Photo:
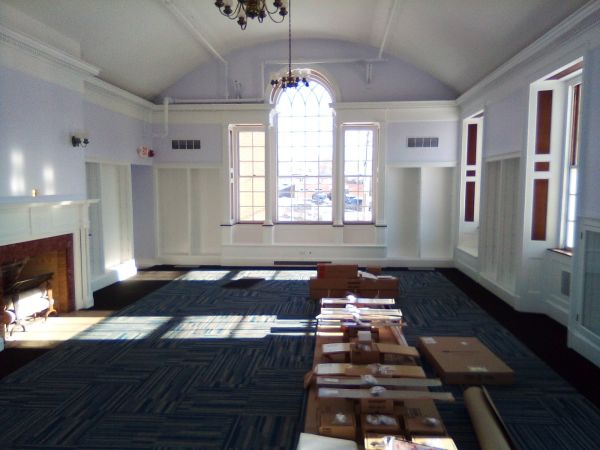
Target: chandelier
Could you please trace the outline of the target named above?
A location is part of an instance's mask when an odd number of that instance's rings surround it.
[[[247,26],[247,18],[256,19],[261,23],[267,16],[273,21],[280,24],[288,13],[287,0],[274,0],[272,3],[274,9],[270,9],[266,0],[236,0],[236,6],[232,7],[233,0],[216,0],[214,4],[218,7],[222,15],[226,16],[232,20],[236,20],[242,30],[245,30]]]
[[[288,71],[280,78],[271,80],[271,85],[275,88],[280,86],[284,90],[287,88],[297,88],[303,85],[307,87],[309,86],[307,75],[299,76],[292,73],[292,55],[291,46],[292,42],[291,27],[291,0],[289,0],[289,5],[288,10],[289,14],[288,21]]]

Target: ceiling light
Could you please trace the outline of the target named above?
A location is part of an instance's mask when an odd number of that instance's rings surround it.
[[[242,30],[246,29],[247,23],[247,18],[256,19],[262,23],[267,16],[274,22],[281,23],[288,13],[287,0],[274,0],[270,9],[267,0],[216,0],[214,4],[218,7],[222,15],[226,16],[232,20],[236,20]],[[237,5],[232,6],[233,2]]]
[[[288,69],[287,73],[284,73],[282,77],[278,79],[271,80],[271,85],[275,88],[280,87],[284,90],[287,88],[293,87],[297,88],[303,85],[307,87],[309,86],[307,75],[298,73],[292,73],[292,57],[291,46],[292,42],[291,27],[291,0],[289,0],[289,6],[288,13],[289,11],[288,24],[289,29],[288,38],[288,48],[289,54],[288,63]]]

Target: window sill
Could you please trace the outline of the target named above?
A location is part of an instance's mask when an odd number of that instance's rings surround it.
[[[550,248],[552,249],[548,249],[548,251],[571,257],[573,256],[573,251],[569,249],[559,248]]]

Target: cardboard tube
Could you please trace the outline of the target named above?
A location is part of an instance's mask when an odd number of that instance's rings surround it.
[[[464,391],[464,400],[480,445],[482,450],[511,450],[511,446],[507,440],[501,425],[494,412],[493,408],[489,403],[481,388],[477,387],[470,387]]]

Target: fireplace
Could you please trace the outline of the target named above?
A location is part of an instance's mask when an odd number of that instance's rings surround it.
[[[52,294],[54,305],[59,314],[93,306],[93,296],[91,288],[89,266],[89,205],[96,201],[56,198],[50,197],[44,198],[27,199],[21,198],[0,200],[0,265],[27,261],[19,277],[39,275],[52,272]]]
[[[54,308],[60,313],[76,310],[75,295],[74,261],[73,246],[73,234],[66,234],[56,236],[0,246],[0,266],[15,264],[23,264],[18,277],[19,281],[49,273],[53,273],[51,282],[54,301]],[[4,282],[12,283],[18,280],[4,280]]]

